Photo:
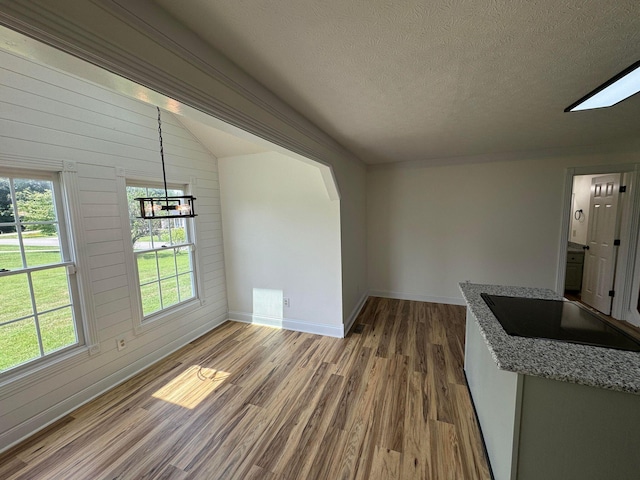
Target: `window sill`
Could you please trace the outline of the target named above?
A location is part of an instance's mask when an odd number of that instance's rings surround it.
[[[85,362],[89,359],[89,348],[85,345],[83,345],[51,358],[46,361],[33,366],[22,369],[16,372],[7,371],[0,375],[0,401],[40,382],[46,378],[57,375]]]

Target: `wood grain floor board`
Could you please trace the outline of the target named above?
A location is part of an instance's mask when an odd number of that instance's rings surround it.
[[[153,476],[145,476],[140,480],[145,480],[151,478],[155,480],[185,480],[189,478],[188,474],[177,468],[171,465],[167,465],[156,474],[154,472]]]
[[[455,407],[456,419],[455,423],[457,435],[461,446],[460,450],[462,465],[466,473],[466,478],[490,478],[488,464],[484,461],[485,453],[481,443],[474,440],[480,436],[480,433],[466,385],[455,385],[452,392],[455,396]]]
[[[427,328],[426,322],[421,322],[417,321],[413,326],[415,329],[415,334],[413,338],[413,342],[415,355],[413,358],[413,370],[427,375],[429,360],[428,361],[427,347],[428,343]]]
[[[357,401],[366,373],[368,364],[372,357],[372,351],[368,348],[361,348],[353,362],[351,371],[347,377],[344,387],[340,396],[335,415],[331,425],[336,428],[345,429],[347,425],[347,420],[351,417],[353,411],[357,406]]]
[[[321,394],[330,378],[334,374],[332,365],[324,362],[313,374],[299,396],[293,404],[290,411],[285,407],[279,409],[281,413],[276,419],[273,429],[275,433],[270,434],[264,443],[264,448],[255,459],[255,464],[269,471],[276,471],[278,464],[286,464],[286,458],[294,453],[286,447],[292,443],[299,443],[305,426],[313,411],[313,407],[317,402],[317,398]]]
[[[304,428],[296,448],[295,454],[290,456],[288,461],[279,471],[275,472],[280,474],[283,479],[299,479],[306,478],[314,456],[318,454],[322,439],[328,427],[333,413],[337,405],[337,398],[334,393],[339,390],[344,382],[344,378],[338,375],[332,374],[324,388],[313,411]]]
[[[336,460],[343,451],[347,435],[345,431],[334,427],[329,427],[321,441],[322,447],[314,458],[306,478],[310,480],[318,480],[335,479],[338,462]]]
[[[191,474],[193,478],[229,478],[243,461],[249,453],[256,440],[267,427],[271,420],[269,416],[264,414],[264,409],[251,405],[247,405],[242,414],[237,417],[238,421],[233,428],[226,432],[219,444],[209,446],[201,452],[202,456],[195,462],[187,466],[184,470]]]
[[[90,418],[94,419],[108,411],[110,414],[118,409],[119,407],[128,408],[130,402],[138,400],[145,401],[144,393],[164,384],[177,375],[185,368],[181,363],[172,360],[168,362],[163,361],[153,366],[111,390],[103,394],[93,401],[88,403],[71,413],[72,417],[79,420]]]
[[[450,384],[447,378],[447,368],[444,350],[443,346],[439,344],[432,344],[428,346],[430,364],[433,366],[433,375],[435,396],[437,411],[437,419],[442,422],[453,423],[453,402],[450,393]]]
[[[347,338],[339,339],[229,322],[178,350],[162,361],[72,413],[0,457],[0,479],[164,479],[285,480],[490,479],[489,469],[462,369],[463,361],[465,309],[460,307],[374,297],[367,299]]]
[[[424,375],[417,372],[409,372],[404,425],[405,433],[403,447],[403,453],[400,476],[403,479],[420,479],[429,478],[431,463],[435,460],[429,455],[425,455],[425,452],[431,452],[431,435],[429,428],[428,401],[425,401],[423,385],[425,381]]]
[[[359,462],[365,458],[367,453],[373,454],[373,452],[367,452],[366,448],[369,443],[364,439],[372,436],[371,430],[375,428],[374,423],[380,424],[380,416],[373,417],[376,411],[374,403],[383,388],[381,384],[387,367],[388,360],[380,357],[374,357],[368,380],[361,397],[355,417],[348,431],[343,451],[335,460],[337,466],[334,478],[338,480],[343,480],[354,478],[360,466]]]
[[[379,445],[391,450],[402,452],[403,446],[404,428],[408,374],[408,357],[400,355],[394,355],[388,362],[387,376],[385,380],[386,388],[383,404],[382,415],[382,429],[380,433],[381,437]]]
[[[388,386],[388,382],[386,382],[387,372],[389,368],[389,360],[381,357],[376,357],[376,361],[381,361],[380,376],[375,393],[372,400],[372,408],[370,412],[367,412],[367,422],[365,434],[362,442],[361,455],[357,461],[354,478],[358,480],[365,480],[371,478],[376,478],[377,474],[372,468],[374,457],[376,453],[376,449],[380,443],[382,435],[384,420],[382,413],[385,405],[384,401]]]
[[[371,472],[379,478],[391,480],[396,480],[400,478],[401,453],[382,447],[376,445],[372,465]]]
[[[456,480],[466,478],[471,478],[466,476],[462,463],[460,453],[460,447],[457,434],[454,425],[444,422],[436,421],[431,430],[435,433],[435,443],[438,445],[439,453],[434,464],[437,468],[433,474],[434,478],[446,480]]]
[[[55,422],[27,440],[22,443],[22,449],[16,453],[16,458],[26,463],[32,462],[36,457],[45,458],[48,452],[56,449],[63,443],[68,442],[68,438],[76,429],[76,419],[67,414],[66,416]],[[4,465],[4,456],[0,454],[0,465]],[[4,476],[3,471],[0,466],[0,479]]]
[[[408,341],[410,329],[410,323],[408,320],[411,316],[411,307],[414,302],[405,301],[401,301],[396,309],[394,323],[394,328],[393,337],[395,341],[392,351],[394,354],[401,355],[406,355],[409,353],[408,348],[409,348]]]

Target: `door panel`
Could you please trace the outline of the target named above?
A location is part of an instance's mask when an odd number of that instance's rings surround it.
[[[618,205],[620,174],[612,174],[592,178],[589,224],[588,228],[587,243],[589,249],[585,257],[585,265],[583,282],[582,299],[587,304],[608,315],[611,313],[611,298],[608,293],[613,287],[615,270],[616,250],[614,243],[617,231]]]

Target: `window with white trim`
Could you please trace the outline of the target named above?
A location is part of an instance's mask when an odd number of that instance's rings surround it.
[[[24,365],[33,363],[85,343],[77,305],[78,291],[74,264],[68,244],[65,217],[62,210],[60,183],[56,174],[29,174],[7,175],[0,171],[0,298],[0,372],[14,369]]]
[[[164,189],[149,185],[127,184],[127,192],[131,233],[144,319],[193,299],[197,296],[196,279],[194,273],[194,246],[192,228],[189,218],[174,218],[144,219],[140,218],[139,204],[134,198],[147,197],[160,197],[165,195]],[[184,196],[184,189],[172,188],[167,191],[169,196]]]

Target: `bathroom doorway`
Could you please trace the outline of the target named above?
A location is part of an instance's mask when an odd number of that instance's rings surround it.
[[[565,227],[561,252],[562,262],[559,269],[562,279],[557,288],[567,299],[578,301],[606,316],[626,321],[640,327],[640,314],[637,310],[638,293],[632,289],[640,287],[640,270],[636,262],[639,224],[637,218],[640,210],[639,199],[634,187],[636,183],[636,164],[619,166],[571,168],[567,173],[567,195],[565,199]],[[634,298],[636,305],[631,304]]]

